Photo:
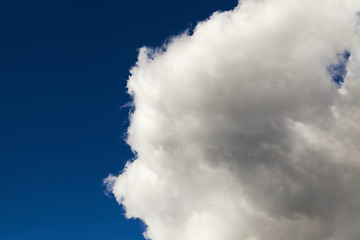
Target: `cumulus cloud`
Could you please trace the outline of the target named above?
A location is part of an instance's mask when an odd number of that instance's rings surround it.
[[[110,176],[105,180],[118,201],[124,206],[127,218],[141,218],[147,226],[145,237],[154,240],[355,240],[360,239],[360,56],[359,20],[360,0],[244,0],[232,11],[214,13],[209,19],[198,23],[192,34],[186,33],[171,38],[167,44],[158,49],[140,48],[137,64],[132,68],[127,87],[136,109],[131,113],[127,141],[135,154],[135,160],[129,161],[120,176]]]

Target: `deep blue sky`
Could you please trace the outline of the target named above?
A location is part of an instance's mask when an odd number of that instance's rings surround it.
[[[0,192],[0,240],[40,239],[65,240],[94,239],[141,240],[142,225],[136,220],[129,221],[124,218],[123,212],[114,199],[105,196],[102,181],[109,173],[116,174],[132,155],[122,139],[128,125],[127,118],[128,110],[119,107],[129,101],[125,87],[130,68],[136,61],[137,49],[142,46],[158,46],[171,35],[179,33],[206,18],[214,11],[230,9],[237,5],[237,0],[197,0],[165,1],[161,0],[83,1],[76,0],[32,1],[0,0]]]

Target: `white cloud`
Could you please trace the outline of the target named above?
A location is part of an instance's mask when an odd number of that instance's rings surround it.
[[[133,96],[136,109],[132,115],[127,140],[136,155],[136,160],[128,163],[122,174],[109,177],[107,181],[119,203],[124,205],[127,217],[141,218],[147,225],[146,237],[155,240],[336,240],[356,240],[360,239],[360,100],[360,55],[359,20],[360,0],[244,0],[232,11],[215,13],[207,20],[199,23],[190,37],[187,33],[175,37],[165,46],[159,49],[140,48],[138,61],[132,69],[128,84],[129,93]],[[351,53],[347,66],[347,74],[341,89],[334,83],[328,69],[345,50]]]

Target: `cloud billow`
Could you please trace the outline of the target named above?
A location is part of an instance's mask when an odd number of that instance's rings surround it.
[[[359,18],[360,2],[353,0],[340,1],[336,0],[244,0],[232,11],[214,13],[208,20],[198,23],[192,34],[185,33],[171,38],[167,44],[158,49],[140,48],[137,64],[132,68],[127,87],[136,108],[130,117],[127,141],[136,155],[136,159],[128,163],[120,176],[110,176],[105,180],[118,201],[123,204],[128,218],[140,218],[147,226],[145,237],[156,240],[360,240],[360,128],[360,57]]]

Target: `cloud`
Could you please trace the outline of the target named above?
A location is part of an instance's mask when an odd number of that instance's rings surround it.
[[[140,48],[137,64],[132,68],[127,87],[132,96],[135,109],[130,118],[127,141],[136,155],[135,160],[128,162],[120,176],[111,176],[105,180],[118,201],[124,206],[127,218],[141,218],[148,227],[144,235],[153,240],[334,240],[360,240],[360,87],[359,0],[244,0],[232,11],[214,13],[209,19],[198,23],[192,34],[186,33],[174,37],[164,46],[158,49]]]

